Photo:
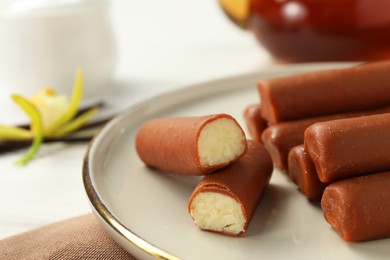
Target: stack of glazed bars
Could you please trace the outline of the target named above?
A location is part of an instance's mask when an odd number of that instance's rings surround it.
[[[348,68],[314,72],[257,82],[260,96],[260,105],[251,105],[243,112],[252,138],[263,143],[270,153],[275,166],[288,174],[293,182],[297,184],[301,193],[311,200],[320,200],[324,217],[345,241],[365,241],[390,237],[390,87],[390,61],[374,62]]]

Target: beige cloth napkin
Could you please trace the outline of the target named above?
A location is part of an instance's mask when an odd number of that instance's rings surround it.
[[[106,233],[92,213],[91,213],[52,224],[30,231],[1,240],[0,241],[0,259],[70,259],[113,259],[117,260],[126,259],[135,260],[136,258],[128,253],[123,249]]]

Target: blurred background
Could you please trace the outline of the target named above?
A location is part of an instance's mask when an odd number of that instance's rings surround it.
[[[136,96],[137,100],[149,97],[173,88],[217,78],[236,75],[262,69],[271,62],[270,55],[257,42],[252,34],[235,26],[225,14],[217,0],[168,0],[164,1],[152,0],[19,0],[11,1],[3,0],[1,6],[2,14],[0,26],[0,52],[4,58],[0,62],[0,101],[4,108],[0,114],[0,120],[4,123],[16,123],[19,119],[19,111],[15,111],[15,116],[11,117],[5,111],[14,106],[8,97],[12,93],[30,95],[47,84],[62,93],[69,93],[73,84],[76,67],[83,67],[85,78],[86,100],[93,99],[110,98],[115,101],[118,110],[128,106],[134,101],[132,97]]]
[[[147,87],[158,85],[160,90],[207,80],[240,74],[267,68],[275,64],[332,61],[360,61],[384,59],[390,57],[390,0],[224,0],[167,0],[162,2],[154,0],[1,0],[0,5],[0,94],[6,96],[14,92],[29,94],[45,85],[49,85],[62,92],[69,94],[74,78],[74,72],[78,67],[84,70],[86,81],[86,98],[125,97],[128,91],[137,91],[141,95],[156,94]]]
[[[259,46],[254,36],[247,31],[242,30],[233,24],[225,14],[216,0],[174,0],[160,1],[154,0],[138,1],[128,1],[112,0],[111,5],[113,23],[116,33],[118,45],[118,65],[115,77],[125,84],[130,83],[134,90],[147,91],[148,86],[158,85],[162,90],[166,87],[181,86],[217,78],[236,75],[259,70],[272,62],[269,53]]]

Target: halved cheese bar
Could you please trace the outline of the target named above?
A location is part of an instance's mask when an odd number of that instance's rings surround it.
[[[237,122],[232,116],[225,114],[215,114],[206,116],[192,117],[162,118],[148,121],[141,126],[136,137],[136,149],[139,156],[146,165],[164,172],[175,174],[196,175],[205,175],[215,170],[226,166],[242,157],[246,151],[247,147],[246,137],[242,129]]]
[[[240,160],[229,166],[204,177],[195,189],[190,198],[188,205],[188,211],[197,226],[203,230],[216,232],[232,236],[244,236],[250,221],[261,198],[269,182],[273,169],[272,161],[267,151],[262,144],[250,140],[248,143],[248,151]]]
[[[260,95],[262,116],[271,124],[282,121],[293,120],[332,114],[377,108],[383,106],[390,105],[390,61],[368,63],[344,69],[336,69],[312,72],[273,79],[260,81],[258,83],[258,90]]]
[[[322,209],[325,218],[344,240],[349,241],[362,241],[386,238],[390,238],[390,173],[390,171],[347,179],[330,184],[325,190],[321,202]]]

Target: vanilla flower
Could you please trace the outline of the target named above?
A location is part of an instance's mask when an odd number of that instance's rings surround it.
[[[97,108],[93,108],[76,117],[83,94],[83,76],[81,71],[77,71],[75,82],[71,97],[69,101],[65,95],[58,95],[52,88],[48,87],[42,89],[29,98],[25,98],[19,95],[12,95],[12,98],[28,116],[31,122],[30,129],[0,125],[0,141],[9,141],[29,139],[33,140],[32,144],[27,154],[17,161],[18,164],[26,164],[36,155],[42,142],[46,138],[58,137],[65,136],[79,129],[93,116],[97,113]]]

